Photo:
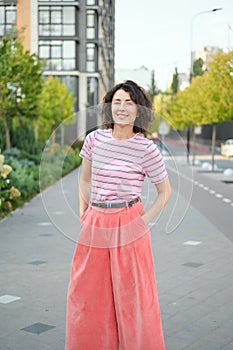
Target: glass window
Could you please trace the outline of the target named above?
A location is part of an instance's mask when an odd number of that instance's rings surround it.
[[[14,23],[16,20],[16,13],[13,9],[13,11],[7,11],[6,16],[6,23]]]
[[[74,97],[76,98],[76,102],[74,108],[76,112],[78,109],[78,77],[74,76],[67,76],[61,75],[63,76],[59,76],[60,79],[62,83],[64,83],[66,85],[68,92],[72,92]],[[75,133],[74,140],[76,136],[76,134]],[[74,130],[74,127],[73,129],[71,125],[72,130]]]
[[[75,23],[75,9],[76,8],[72,7],[65,6],[63,9],[63,23],[70,24],[68,23],[73,24]]]
[[[87,32],[87,39],[95,39],[95,28],[87,28],[86,34]]]
[[[63,69],[66,70],[74,70],[75,68],[75,60],[73,59],[65,59],[63,62]]]
[[[40,46],[39,51],[39,56],[42,58],[49,58],[50,56],[49,46]]]
[[[97,78],[92,77],[88,77],[87,80],[87,98],[88,104],[89,106],[93,106],[97,104],[98,102],[98,82]]]
[[[0,6],[0,23],[3,24],[5,20],[4,19],[4,7],[2,6]]]
[[[76,6],[49,6],[51,7],[39,6],[39,34],[42,36],[76,36],[76,25],[77,27],[76,18]]]
[[[1,5],[0,8],[0,36],[6,35],[11,29],[13,24],[15,24],[16,18],[16,9],[15,5]]]
[[[51,57],[54,58],[58,58],[62,57],[62,46],[52,46],[51,49]]]
[[[91,13],[88,13],[87,18],[87,26],[90,27],[94,27],[95,24],[95,20],[94,11],[91,11]]]
[[[0,25],[0,36],[4,36],[4,30],[5,26],[1,24]]]
[[[76,55],[75,50],[75,42],[73,41],[64,41],[63,44],[63,57],[66,58],[75,58]]]
[[[87,72],[94,72],[95,70],[95,63],[91,61],[88,61],[86,65]]]
[[[51,23],[62,23],[62,15],[61,17],[62,12],[60,11],[53,11],[55,10],[51,11]]]
[[[96,70],[97,62],[97,52],[96,45],[93,43],[87,43],[86,48],[86,68],[87,72],[94,72]]]
[[[46,2],[44,1],[49,2],[73,2],[78,0],[40,0],[40,2]]]
[[[75,26],[73,25],[63,25],[63,35],[66,36],[74,36],[75,34]]]
[[[49,14],[48,10],[42,10],[44,11],[40,11],[39,14],[39,23],[44,24],[50,23],[49,22]]]
[[[58,40],[45,41],[41,40],[39,43],[39,57],[42,59],[47,58],[46,63],[44,67],[45,70],[72,70],[76,69],[76,42],[70,40],[66,41]]]
[[[97,35],[96,36],[97,28],[97,16],[96,11],[92,10],[87,10],[86,23],[87,21],[86,35],[87,39],[95,39]]]
[[[50,69],[53,70],[62,70],[62,60],[60,59],[51,59],[50,62]]]
[[[91,6],[97,5],[97,1],[95,0],[86,0],[86,5]]]
[[[50,28],[52,29],[50,30],[51,34],[49,35],[56,36],[61,36],[62,34],[62,25],[58,24],[58,25],[53,24],[53,26],[52,24]]]
[[[39,35],[44,36],[49,36],[50,34],[50,26],[48,25],[42,25],[44,26],[39,26]]]

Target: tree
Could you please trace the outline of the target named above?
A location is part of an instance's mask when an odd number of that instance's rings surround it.
[[[204,62],[202,59],[203,58],[198,58],[198,59],[194,61],[193,66],[193,72],[192,76],[194,77],[196,76],[200,76],[204,74],[203,66]]]
[[[178,92],[179,88],[179,79],[177,67],[175,67],[175,71],[173,75],[173,78],[171,86],[172,93],[175,95]]]
[[[38,138],[41,143],[43,143],[53,135],[52,140],[54,144],[55,141],[55,131],[59,124],[69,118],[73,115],[73,107],[76,100],[75,99],[72,94],[68,92],[65,84],[61,83],[58,77],[54,78],[50,76],[44,80],[43,87],[42,91],[39,97],[40,104],[39,105],[39,118],[37,124],[38,134]]]
[[[152,70],[151,79],[151,85],[149,91],[148,89],[148,94],[152,103],[153,103],[153,100],[155,96],[159,93],[159,91],[156,84],[155,78],[155,74],[154,70]]]
[[[41,91],[42,85],[42,64],[36,54],[30,54],[29,51],[25,51],[21,40],[14,38],[14,32],[3,38],[0,44],[0,74],[1,78],[0,83],[0,119],[4,122],[6,137],[6,148],[10,149],[11,145],[10,132],[14,118],[18,118],[22,117],[31,120],[37,118],[38,112],[38,97]]]
[[[210,70],[201,76],[193,77],[190,87],[183,91],[179,91],[172,101],[170,106],[171,122],[178,128],[182,129],[190,124],[194,125],[213,124],[212,149],[212,171],[214,167],[215,139],[216,131],[216,124],[225,121],[233,120],[233,51],[226,53],[222,52],[216,55],[210,65]]]

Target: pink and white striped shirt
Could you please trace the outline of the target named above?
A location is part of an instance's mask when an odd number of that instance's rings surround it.
[[[91,201],[96,202],[107,202],[112,201],[116,202],[129,201],[141,195],[143,182],[146,176],[155,184],[163,182],[168,175],[160,152],[157,146],[152,141],[147,139],[141,133],[135,134],[131,139],[120,140],[114,139],[112,135],[112,129],[97,129],[87,135],[84,144],[80,153],[81,157],[92,163],[92,182]]]

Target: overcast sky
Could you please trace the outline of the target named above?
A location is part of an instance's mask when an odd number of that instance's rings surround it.
[[[233,0],[145,0],[141,1],[137,0],[116,0],[115,54],[115,64],[116,68],[138,68],[143,65],[151,70],[155,69],[155,78],[160,89],[165,89],[174,71],[176,65],[179,72],[185,72],[190,66],[190,55],[191,45],[193,50],[206,46],[217,46],[226,50],[229,46],[233,49]],[[197,13],[214,9],[215,8],[224,8],[220,11],[198,15],[193,21],[192,19]],[[191,38],[191,26],[193,30],[192,41]]]

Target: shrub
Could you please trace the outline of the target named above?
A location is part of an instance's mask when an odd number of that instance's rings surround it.
[[[20,203],[20,199],[21,194],[19,190],[19,189],[14,186],[11,185],[10,175],[12,174],[12,168],[9,164],[5,164],[4,161],[5,161],[4,156],[0,154],[0,217],[1,217],[5,215],[9,212],[16,208]]]

